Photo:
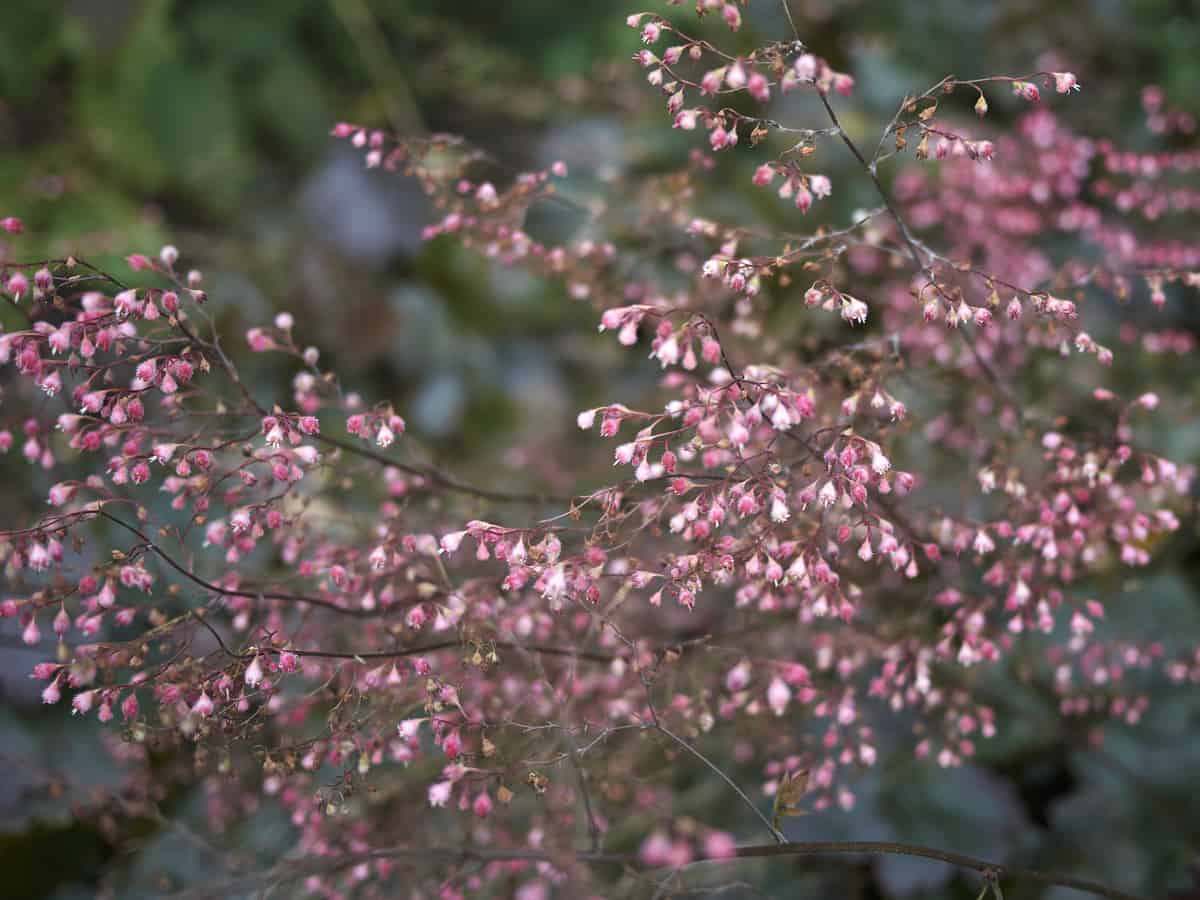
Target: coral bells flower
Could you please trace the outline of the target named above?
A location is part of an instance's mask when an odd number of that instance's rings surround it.
[[[16,217],[8,216],[0,220],[0,228],[11,234],[19,234],[23,232],[24,228],[22,220]]]
[[[731,128],[727,130],[719,124],[710,132],[709,138],[711,147],[715,152],[736,145],[738,140],[736,128]]]
[[[867,304],[860,300],[843,294],[842,301],[842,307],[841,314],[843,319],[850,324],[865,324],[868,316],[868,308]]]
[[[776,716],[782,716],[786,710],[792,696],[791,691],[781,677],[776,677],[772,681],[767,691],[767,698],[768,704]]]
[[[213,701],[206,692],[202,692],[191,708],[192,713],[200,717],[206,717],[212,714],[215,707]]]
[[[6,290],[14,299],[19,300],[29,287],[29,281],[23,273],[18,271],[13,273],[8,279],[6,286]]]
[[[745,68],[741,61],[737,60],[725,70],[725,83],[731,90],[739,90],[746,86],[747,82],[747,73]]]
[[[706,858],[715,860],[732,859],[736,857],[737,849],[735,840],[728,832],[718,831],[713,831],[706,836],[704,842],[704,854]]]
[[[1075,75],[1069,72],[1052,72],[1057,93],[1067,93],[1080,90],[1080,86]]]
[[[1015,80],[1012,83],[1012,90],[1015,95],[1029,102],[1036,102],[1040,100],[1040,92],[1037,86],[1030,82]]]
[[[486,790],[477,795],[472,805],[472,810],[475,816],[481,819],[486,818],[491,812],[493,807],[493,803],[489,794]]]
[[[449,781],[443,781],[431,785],[428,790],[428,802],[431,807],[445,807],[450,798],[453,788],[453,783]]]
[[[263,680],[263,670],[258,657],[256,656],[246,669],[243,675],[246,684],[251,687],[257,687]]]

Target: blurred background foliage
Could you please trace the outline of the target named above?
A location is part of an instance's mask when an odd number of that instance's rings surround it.
[[[463,134],[517,170],[567,159],[574,188],[586,193],[628,173],[678,165],[695,140],[675,132],[629,58],[637,44],[623,17],[635,7],[606,0],[454,0],[4,0],[0,21],[0,211],[26,219],[21,255],[78,255],[116,268],[125,254],[173,241],[208,277],[213,306],[232,339],[276,310],[293,311],[300,340],[320,346],[324,362],[369,399],[394,399],[426,456],[463,473],[560,487],[574,476],[537,448],[574,441],[573,412],[616,396],[631,403],[654,387],[653,369],[593,334],[593,313],[554,285],[493,267],[443,241],[421,244],[420,230],[430,214],[420,189],[401,178],[364,170],[359,156],[327,136],[341,118],[408,132],[449,131]],[[1079,734],[1038,724],[1047,704],[997,676],[1008,703],[1028,712],[983,748],[978,763],[947,776],[910,763],[873,773],[855,811],[788,823],[796,838],[900,838],[1068,871],[1159,892],[1182,885],[1200,834],[1194,775],[1200,768],[1200,702],[1185,693],[1154,698],[1146,723],[1126,733],[1114,728],[1105,757],[1091,753]],[[1004,0],[791,0],[798,26],[811,48],[858,78],[859,90],[843,116],[849,129],[876,134],[905,90],[923,88],[949,72],[965,76],[1033,71],[1050,57],[1078,73],[1085,91],[1066,113],[1080,132],[1146,147],[1138,98],[1143,84],[1162,84],[1171,103],[1200,114],[1200,9],[1190,0]],[[102,872],[120,869],[130,897],[204,877],[211,861],[186,824],[203,822],[203,797],[185,791],[163,804],[171,820],[113,832],[74,822],[70,806],[113,777],[93,726],[40,707],[26,672],[49,648],[23,648],[10,630],[0,635],[0,864],[7,897],[90,897]],[[974,895],[966,881],[934,863],[900,860],[748,866],[746,877],[776,896],[951,897]],[[1109,586],[1130,595],[1121,626],[1195,641],[1200,633],[1194,527],[1190,526],[1147,577]],[[711,203],[788,223],[789,208],[748,187],[753,154],[724,154],[714,180],[727,186]],[[49,483],[15,454],[0,460],[2,525],[28,521]],[[777,2],[754,0],[741,35],[718,32],[726,46],[749,47],[790,33]],[[290,828],[272,812],[226,840],[250,852],[285,852]],[[871,197],[840,174],[841,154],[822,148],[822,164],[839,187],[827,212],[839,220]],[[680,781],[680,804],[707,818],[724,803],[707,780]],[[287,396],[288,369],[268,355],[246,360],[263,393]],[[1196,462],[1200,443],[1194,424],[1156,434],[1164,450]],[[1154,367],[1179,366],[1177,386],[1195,395],[1196,362],[1163,359]],[[1197,331],[1197,313],[1173,303],[1171,324]],[[1018,107],[1000,102],[989,123],[1004,128]],[[1157,376],[1117,366],[1116,377],[1138,385]],[[561,232],[579,224],[550,217],[540,225]]]

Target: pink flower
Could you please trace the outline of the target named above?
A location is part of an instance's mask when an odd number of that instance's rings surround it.
[[[428,790],[428,802],[431,807],[444,807],[450,798],[453,787],[452,781],[442,781],[431,785]]]
[[[1075,75],[1069,72],[1052,72],[1057,93],[1067,93],[1080,90],[1080,86]]]
[[[726,688],[732,693],[736,693],[745,689],[749,684],[751,677],[749,662],[741,661],[726,673],[725,684]]]
[[[731,834],[721,831],[712,831],[707,834],[704,840],[704,856],[709,859],[717,860],[730,859],[736,857],[737,851],[736,842]]]
[[[41,638],[41,634],[36,622],[36,618],[31,618],[25,627],[22,632],[22,641],[27,645],[33,645],[38,643]]]
[[[54,679],[43,690],[41,694],[42,702],[49,705],[56,704],[61,698],[61,692],[58,679]]]
[[[1040,92],[1036,85],[1030,82],[1015,80],[1012,83],[1012,89],[1014,94],[1029,102],[1036,102],[1040,100]]]
[[[191,707],[191,712],[196,715],[202,717],[206,717],[212,714],[215,708],[212,700],[206,692],[203,691]]]
[[[668,836],[661,831],[656,830],[646,837],[641,846],[639,853],[641,859],[647,866],[658,867],[669,865],[672,856],[672,843]]]
[[[12,274],[8,279],[6,286],[7,292],[15,299],[19,300],[24,293],[28,290],[29,286],[28,280],[22,272],[18,271]]]
[[[776,716],[783,716],[791,699],[791,691],[783,680],[779,677],[775,677],[769,685],[767,693],[767,701]]]
[[[243,677],[246,684],[251,687],[257,687],[263,680],[264,673],[258,656],[256,655],[244,672]]]
[[[493,804],[490,796],[487,791],[482,791],[476,797],[473,803],[472,807],[474,815],[481,819],[486,818],[492,810]]]
[[[746,88],[753,98],[761,103],[767,103],[770,99],[770,92],[768,79],[765,75],[757,71],[753,71],[749,76],[747,80]]]

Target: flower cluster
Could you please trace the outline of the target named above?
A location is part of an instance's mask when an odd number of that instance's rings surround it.
[[[1169,182],[1194,171],[1198,151],[1129,151],[1075,134],[1040,97],[1080,89],[1070,72],[943,81],[901,104],[871,153],[844,131],[836,111],[855,83],[795,40],[731,55],[653,13],[628,18],[643,44],[634,57],[665,97],[670,126],[709,133],[681,170],[635,182],[621,204],[581,200],[563,162],[502,180],[491,156],[445,134],[413,139],[343,122],[332,133],[365,153],[366,166],[415,176],[439,209],[425,239],[455,241],[493,262],[559,281],[622,346],[654,360],[655,400],[619,395],[579,413],[578,482],[567,497],[468,480],[422,461],[395,406],[345,390],[287,312],[227,351],[207,313],[203,273],[178,270],[179,249],[127,257],[128,272],[107,272],[80,259],[4,264],[3,294],[26,313],[27,327],[0,335],[0,362],[13,378],[0,445],[54,475],[47,514],[0,538],[0,561],[10,578],[0,616],[16,619],[25,645],[57,647],[34,671],[45,702],[125,724],[133,745],[193,749],[214,828],[237,819],[250,792],[285,810],[313,867],[306,888],[330,897],[412,866],[373,852],[435,846],[452,821],[473,849],[433,863],[493,892],[532,898],[604,872],[589,870],[622,819],[638,832],[630,861],[652,869],[737,856],[736,830],[781,840],[781,816],[853,807],[858,776],[891,753],[958,767],[1004,727],[1008,710],[981,690],[978,672],[1019,664],[1040,678],[1064,715],[1137,721],[1147,709],[1141,676],[1195,684],[1200,657],[1110,635],[1102,574],[1142,569],[1188,511],[1195,472],[1157,450],[1144,425],[1176,402],[1163,388],[1122,398],[1105,380],[1112,351],[1097,297],[1143,294],[1161,308],[1170,292],[1200,285],[1200,247],[1143,235],[1142,224],[1200,207],[1196,190]],[[793,202],[799,234],[715,220],[703,204],[706,172],[734,152],[753,157],[752,183]],[[663,767],[715,771],[740,811],[704,824],[677,805]],[[812,224],[831,195],[833,154],[846,151],[880,204],[842,225]],[[564,204],[587,220],[583,235],[556,242],[531,236],[525,218],[534,204]],[[291,397],[270,397],[238,369],[244,351],[282,355],[291,373]],[[1129,355],[1192,352],[1188,335],[1124,322],[1117,338]],[[1010,136],[982,131],[998,83],[1027,105]],[[810,93],[821,119],[784,127],[766,106],[791,91]],[[1019,376],[1035,366],[1057,366],[1060,389],[1034,395]],[[740,3],[700,0],[697,10],[740,28]],[[19,243],[23,223],[9,216],[0,226]],[[733,776],[760,780],[745,794]]]

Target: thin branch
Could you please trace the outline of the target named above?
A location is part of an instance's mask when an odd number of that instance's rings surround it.
[[[385,454],[357,444],[321,434],[312,437],[322,443],[426,479],[432,484],[445,489],[491,501],[546,505],[572,503],[576,498],[569,496],[538,492],[511,492],[479,487],[459,480],[436,469],[401,462]]]
[[[414,861],[487,862],[522,861],[545,862],[564,869],[576,863],[610,864],[651,869],[635,855],[565,851],[559,853],[540,850],[431,847],[424,848],[398,847],[349,854],[333,860],[287,859],[269,870],[170,895],[173,900],[212,900],[250,891],[265,885],[291,882],[313,875],[327,874],[379,859],[406,859]],[[968,855],[908,843],[872,841],[816,841],[736,847],[733,859],[836,855],[897,855],[923,858],[982,873],[990,879],[1008,878],[1067,888],[1112,900],[1145,900],[1138,896],[1085,879],[1000,864]],[[692,862],[726,862],[729,858],[708,856],[702,850]]]
[[[782,7],[790,26],[796,42],[801,40],[799,32],[789,6],[789,0],[780,0]]]
[[[372,610],[354,609],[340,606],[324,598],[301,594],[266,591],[251,591],[227,588],[206,580],[178,562],[139,529],[101,509],[96,509],[95,514],[136,535],[143,543],[147,549],[151,550],[172,568],[200,587],[218,595],[240,597],[251,599],[277,600],[301,603],[326,608],[341,614],[364,618],[378,617],[379,613]]]
[[[686,750],[702,762],[730,786],[762,822],[776,841],[778,846],[787,845],[786,839],[757,806],[727,774],[687,741],[672,732],[657,722],[654,728]]]

